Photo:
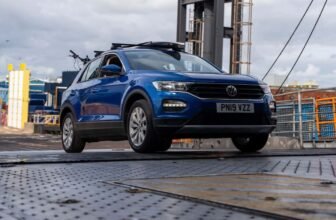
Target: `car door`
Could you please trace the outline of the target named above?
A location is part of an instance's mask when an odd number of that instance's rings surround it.
[[[102,60],[101,58],[97,58],[90,63],[83,74],[78,85],[78,90],[81,106],[80,113],[80,117],[79,121],[84,122],[88,122],[92,121],[101,120],[103,116],[99,114],[101,106],[99,106],[99,100],[96,100],[96,96],[95,92],[99,87],[100,82],[99,77],[99,73],[98,69],[100,66]]]
[[[117,54],[112,53],[105,56],[103,61],[102,66],[107,65],[113,64],[117,65],[121,67],[122,71],[119,75],[101,75],[99,79],[99,84],[93,92],[96,94],[97,105],[101,107],[96,111],[99,111],[99,115],[102,115],[105,121],[106,120],[119,121],[121,118],[120,112],[121,110],[121,101],[126,88],[128,84],[128,77],[125,70],[121,60],[120,59]]]

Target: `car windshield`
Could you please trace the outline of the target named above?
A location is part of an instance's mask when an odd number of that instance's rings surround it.
[[[130,64],[132,69],[139,70],[147,70],[170,71],[186,72],[199,73],[213,73],[220,74],[221,72],[215,67],[204,60],[196,56],[181,52],[164,50],[141,50],[137,51],[125,51],[125,54]]]

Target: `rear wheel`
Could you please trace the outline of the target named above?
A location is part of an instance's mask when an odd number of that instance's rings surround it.
[[[169,149],[171,144],[172,139],[168,137],[164,138],[157,134],[154,128],[152,118],[153,118],[151,109],[148,104],[145,100],[139,100],[134,102],[130,109],[130,113],[128,114],[127,121],[127,133],[129,142],[132,148],[135,152],[142,153],[150,153],[158,151],[165,151]]]
[[[256,135],[247,137],[236,137],[232,138],[232,141],[236,147],[238,149],[242,152],[250,153],[259,151],[260,150],[266,145],[268,138],[269,135],[267,134],[258,134],[260,135]]]
[[[68,153],[81,153],[83,150],[85,146],[85,140],[84,142],[78,134],[78,133],[75,129],[74,125],[74,121],[73,117],[71,113],[67,113],[62,122],[62,141],[63,149]]]

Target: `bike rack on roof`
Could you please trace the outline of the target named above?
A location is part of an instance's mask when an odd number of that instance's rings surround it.
[[[175,51],[184,52],[185,50],[185,46],[183,43],[163,42],[145,42],[143,43],[137,44],[117,43],[112,43],[111,50],[122,49],[122,48],[137,47],[149,48],[164,49],[171,49]],[[94,51],[96,57],[100,56],[101,54],[105,52],[106,51]],[[79,58],[79,56],[72,51],[69,52],[73,53],[72,57],[77,58]],[[85,60],[85,63],[89,61]]]
[[[124,48],[133,47],[143,47],[148,48],[167,49],[171,49],[177,51],[184,52],[185,49],[185,45],[182,43],[164,42],[154,42],[150,41],[152,42],[147,42],[138,44],[134,44],[116,43],[112,43],[111,51],[112,50]]]

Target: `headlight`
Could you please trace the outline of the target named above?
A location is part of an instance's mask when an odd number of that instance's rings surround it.
[[[264,84],[260,85],[260,86],[265,94],[271,94],[271,90],[269,86],[265,84]]]
[[[164,81],[155,81],[157,82],[153,82],[154,87],[159,91],[187,91],[188,87],[188,83],[189,84],[191,83],[182,82]]]

